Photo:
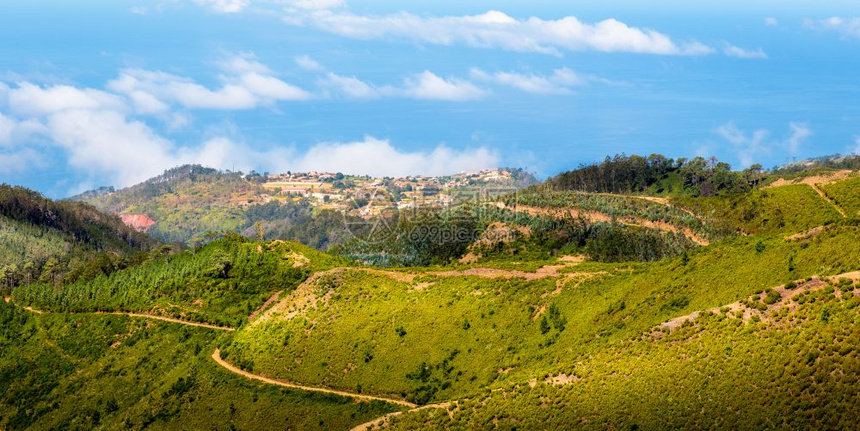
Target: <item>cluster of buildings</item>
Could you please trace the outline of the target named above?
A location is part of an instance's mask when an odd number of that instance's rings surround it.
[[[425,206],[445,206],[454,204],[463,199],[475,199],[488,188],[496,188],[500,190],[514,190],[516,179],[511,169],[486,169],[479,171],[463,172],[458,174],[442,176],[408,176],[404,178],[357,176],[326,172],[288,173],[276,175],[269,175],[262,186],[277,196],[310,199],[313,204],[325,208],[352,211],[356,211],[357,215],[367,216],[387,208],[404,209]]]

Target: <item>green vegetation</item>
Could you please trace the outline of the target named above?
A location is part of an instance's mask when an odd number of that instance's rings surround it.
[[[689,252],[686,262],[683,257],[646,264],[593,264],[579,268],[574,266],[558,277],[496,279],[417,272],[411,280],[402,272],[386,275],[354,269],[335,273],[283,304],[310,297],[314,305],[276,308],[263,319],[238,331],[227,350],[234,361],[253,371],[308,384],[363,390],[423,402],[457,399],[484,388],[543,375],[579,356],[587,356],[627,339],[635,338],[659,323],[695,310],[718,307],[791,280],[818,274],[836,274],[860,267],[860,230],[855,225],[833,226],[812,240],[791,243],[780,238],[766,239],[764,251],[756,252],[757,238],[739,237]],[[794,256],[791,270],[786,256]]]
[[[856,171],[860,170],[860,156],[856,155],[844,155],[837,154],[818,157],[790,164],[772,169],[770,178],[780,178],[793,179],[816,175],[831,173],[840,170],[847,170]]]
[[[819,185],[819,186],[834,203],[844,209],[849,217],[860,218],[860,193],[856,192],[860,189],[860,176],[842,181]]]
[[[165,242],[186,242],[209,231],[239,231],[252,226],[254,222],[247,219],[241,206],[251,203],[262,203],[262,188],[244,179],[241,173],[224,172],[195,165],[187,165],[167,170],[161,175],[134,186],[112,193],[80,196],[76,198],[85,200],[100,209],[113,214],[144,214],[157,222],[147,231],[150,235]]]
[[[14,296],[16,302],[41,309],[58,311],[139,311],[196,321],[228,326],[238,325],[273,293],[279,291],[290,292],[313,271],[324,269],[339,261],[295,243],[275,242],[265,244],[253,243],[235,233],[200,248],[173,254],[168,249],[165,255],[160,250],[150,256],[148,260],[134,267],[56,288],[48,283],[37,283],[15,289]]]
[[[607,157],[603,163],[582,166],[575,170],[565,172],[547,180],[545,185],[537,186],[557,190],[571,190],[585,192],[597,192],[623,194],[649,192],[660,194],[699,196],[725,195],[743,193],[758,185],[764,179],[761,165],[755,165],[741,172],[732,171],[730,165],[713,158],[707,160],[701,157],[674,160],[659,154],[653,154],[649,157],[617,155],[613,158]]]
[[[33,283],[41,280],[48,283],[72,282],[80,278],[91,278],[100,273],[108,273],[133,262],[135,253],[148,250],[157,245],[156,241],[125,226],[118,217],[104,214],[87,204],[64,201],[52,201],[35,192],[19,187],[0,185],[0,293],[7,294],[17,286]]]
[[[567,429],[574,427],[624,429],[645,428],[715,428],[746,429],[779,428],[852,428],[857,420],[852,415],[860,405],[856,396],[858,358],[857,347],[860,337],[859,299],[853,295],[836,296],[832,288],[804,293],[795,299],[796,309],[785,308],[771,313],[767,320],[753,319],[748,323],[722,314],[705,314],[694,322],[665,334],[620,342],[589,354],[574,358],[555,372],[536,376],[533,386],[522,382],[500,386],[499,390],[478,392],[449,409],[433,409],[414,412],[392,419],[393,429],[482,429],[486,428]],[[564,384],[551,384],[554,376],[563,376]]]
[[[252,374],[316,388],[403,400],[420,405],[451,402],[448,407],[417,410],[387,420],[396,429],[734,428],[843,428],[853,426],[857,400],[860,285],[860,203],[857,178],[819,184],[826,197],[805,183],[761,188],[775,173],[753,168],[739,173],[712,159],[672,160],[657,155],[647,158],[622,156],[565,174],[518,194],[408,215],[383,213],[384,229],[302,203],[244,202],[235,233],[206,234],[204,223],[183,231],[186,205],[198,205],[234,175],[190,168],[133,190],[143,204],[153,199],[176,203],[172,226],[181,234],[197,234],[190,247],[157,244],[108,220],[87,235],[72,225],[55,226],[8,203],[0,221],[0,240],[9,244],[0,273],[13,302],[0,301],[0,429],[104,428],[281,429],[345,429],[399,409],[394,405],[293,390],[246,379],[218,366],[209,356],[217,346],[224,360]],[[294,242],[264,241],[269,232],[330,246],[330,255]],[[96,312],[133,312],[178,318],[186,325]],[[235,331],[221,331],[187,325],[193,322],[235,327]],[[86,205],[59,203],[82,213],[95,210]],[[236,177],[254,189],[260,178]],[[342,237],[344,221],[358,223]],[[198,198],[185,198],[188,190],[200,190]],[[25,305],[46,313],[24,312]],[[86,197],[105,200],[118,194]],[[100,220],[97,211],[84,219]]]
[[[800,184],[756,190],[746,194],[727,197],[697,198],[677,198],[680,204],[698,213],[708,214],[713,218],[733,224],[746,233],[765,234],[788,234],[804,232],[812,228],[836,222],[843,219],[835,208],[822,198],[809,186]]]
[[[378,402],[358,402],[337,396],[285,389],[257,383],[235,375],[219,367],[208,357],[220,342],[215,331],[120,316],[47,314],[37,316],[0,300],[0,429],[137,429],[148,428],[184,430],[191,429],[345,429],[394,410],[391,406]]]
[[[595,212],[605,216],[622,220],[626,218],[631,218],[635,221],[641,219],[653,222],[664,223],[680,229],[686,229],[709,240],[717,240],[730,235],[734,233],[730,226],[716,218],[702,216],[685,209],[676,207],[669,204],[650,201],[639,197],[624,196],[575,192],[558,192],[530,189],[506,198],[506,205],[513,208],[520,206],[544,208],[553,210],[570,209],[586,213]]]

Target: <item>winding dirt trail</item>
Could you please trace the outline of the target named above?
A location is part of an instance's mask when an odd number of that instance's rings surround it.
[[[693,217],[703,220],[702,216],[688,209],[676,206],[667,198],[653,196],[639,195],[611,194],[613,193],[582,193],[588,195],[597,195],[611,197],[620,197],[644,200],[650,202],[683,212]]]
[[[120,315],[138,318],[157,320],[184,325],[224,331],[234,331],[236,328],[219,326],[210,324],[195,322],[179,319],[142,313],[124,312],[62,312],[66,314],[85,314],[108,315]],[[42,310],[35,309],[31,307],[21,307],[27,311],[36,314],[41,315],[46,312]],[[6,302],[10,302],[12,298],[7,298]]]
[[[233,373],[240,375],[249,379],[260,381],[265,383],[284,387],[308,391],[332,394],[355,399],[361,401],[379,401],[399,405],[413,409],[419,407],[415,404],[399,399],[381,397],[325,388],[301,385],[281,380],[274,379],[254,374],[243,370],[236,367],[222,359],[220,355],[220,349],[215,349],[211,357],[218,364]]]
[[[204,323],[193,322],[174,318],[173,318],[148,314],[125,312],[94,312],[93,314],[102,314],[121,315],[133,317],[157,320],[189,326],[200,327],[210,329],[226,331],[234,331],[236,328],[213,325]]]
[[[387,423],[390,418],[404,414],[429,409],[446,409],[450,406],[456,404],[456,400],[451,402],[447,402],[435,404],[430,404],[413,408],[407,411],[393,412],[356,426],[349,431],[366,431],[382,427]]]
[[[544,265],[533,272],[480,267],[457,270],[442,270],[422,272],[393,271],[374,268],[356,267],[339,267],[319,272],[313,274],[289,294],[280,296],[273,307],[263,308],[260,313],[252,321],[253,325],[264,322],[276,316],[281,320],[289,320],[310,307],[316,306],[318,302],[327,300],[327,296],[320,297],[315,293],[317,280],[323,277],[332,275],[336,276],[349,271],[358,272],[390,278],[398,282],[410,284],[414,282],[416,278],[424,276],[453,277],[460,277],[471,276],[488,279],[507,279],[520,278],[528,280],[537,280],[547,278],[557,278],[556,290],[547,294],[554,296],[560,293],[568,282],[575,279],[586,279],[608,275],[608,271],[600,271],[562,272],[565,268],[573,267],[584,261],[584,256],[563,256],[558,259],[558,264]],[[415,286],[419,289],[433,283],[421,283]]]

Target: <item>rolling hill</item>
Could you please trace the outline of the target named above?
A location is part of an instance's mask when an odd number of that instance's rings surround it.
[[[648,165],[617,158],[515,193],[492,196],[485,201],[403,217],[380,241],[346,242],[327,253],[295,242],[254,240],[228,233],[183,250],[163,247],[116,271],[63,283],[35,282],[14,288],[9,302],[0,303],[0,428],[52,429],[64,424],[84,428],[197,428],[392,429],[767,428],[851,427],[860,402],[857,396],[860,287],[860,218],[855,209],[857,172],[818,164],[789,171],[732,171],[716,164],[682,163],[659,159],[658,174],[648,174]],[[441,233],[468,230],[464,237]],[[608,191],[606,184],[626,184]]]

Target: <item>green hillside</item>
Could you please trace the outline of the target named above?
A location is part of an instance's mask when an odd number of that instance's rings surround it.
[[[252,204],[265,202],[262,188],[252,182],[246,181],[241,173],[224,173],[214,169],[193,165],[186,165],[166,171],[161,175],[140,184],[116,192],[80,196],[72,199],[81,199],[104,211],[115,214],[143,214],[156,222],[147,233],[165,242],[185,242],[208,231],[239,231],[252,225],[245,217],[243,207]]]
[[[157,241],[126,226],[118,217],[105,214],[86,204],[67,201],[53,201],[25,188],[0,185],[0,292],[7,293],[17,286],[41,281],[49,284],[90,278],[126,266],[136,253],[149,250],[157,245]]]
[[[390,419],[392,429],[567,429],[571,427],[595,429],[710,428],[728,429],[813,428],[837,429],[854,428],[856,421],[852,412],[857,410],[858,356],[856,350],[859,339],[856,283],[804,293],[789,300],[790,307],[777,308],[747,322],[729,312],[704,315],[692,323],[656,337],[631,340],[575,358],[554,373],[539,374],[530,382],[508,383],[497,390],[478,392],[447,408],[419,411]]]
[[[220,429],[277,429],[287,424],[296,429],[344,429],[393,410],[391,406],[376,402],[356,403],[342,397],[278,388],[252,382],[218,367],[209,357],[222,338],[216,331],[119,316],[56,314],[35,315],[0,300],[0,429]]]
[[[17,288],[12,294],[16,302],[41,309],[66,312],[123,311],[141,312],[225,326],[238,325],[255,309],[275,292],[289,293],[312,272],[331,267],[337,260],[295,243],[274,242],[265,244],[253,243],[238,235],[232,234],[200,248],[176,253],[169,249],[150,255],[148,259],[132,268],[65,285],[58,289],[48,283],[35,283]]]
[[[857,399],[860,286],[860,218],[853,209],[859,193],[853,173],[792,171],[792,178],[772,179],[773,172],[734,172],[712,163],[697,171],[673,161],[664,173],[623,176],[625,159],[608,160],[611,175],[632,178],[622,190],[601,191],[600,171],[592,167],[560,176],[570,188],[547,184],[469,204],[400,217],[382,237],[343,242],[328,253],[290,241],[255,241],[234,233],[212,234],[190,248],[161,246],[105,273],[65,280],[39,280],[15,286],[9,302],[0,305],[0,428],[346,429],[370,422],[397,429],[852,428]],[[735,187],[710,192],[701,185],[725,173]],[[698,184],[682,179],[694,172],[709,178]]]

